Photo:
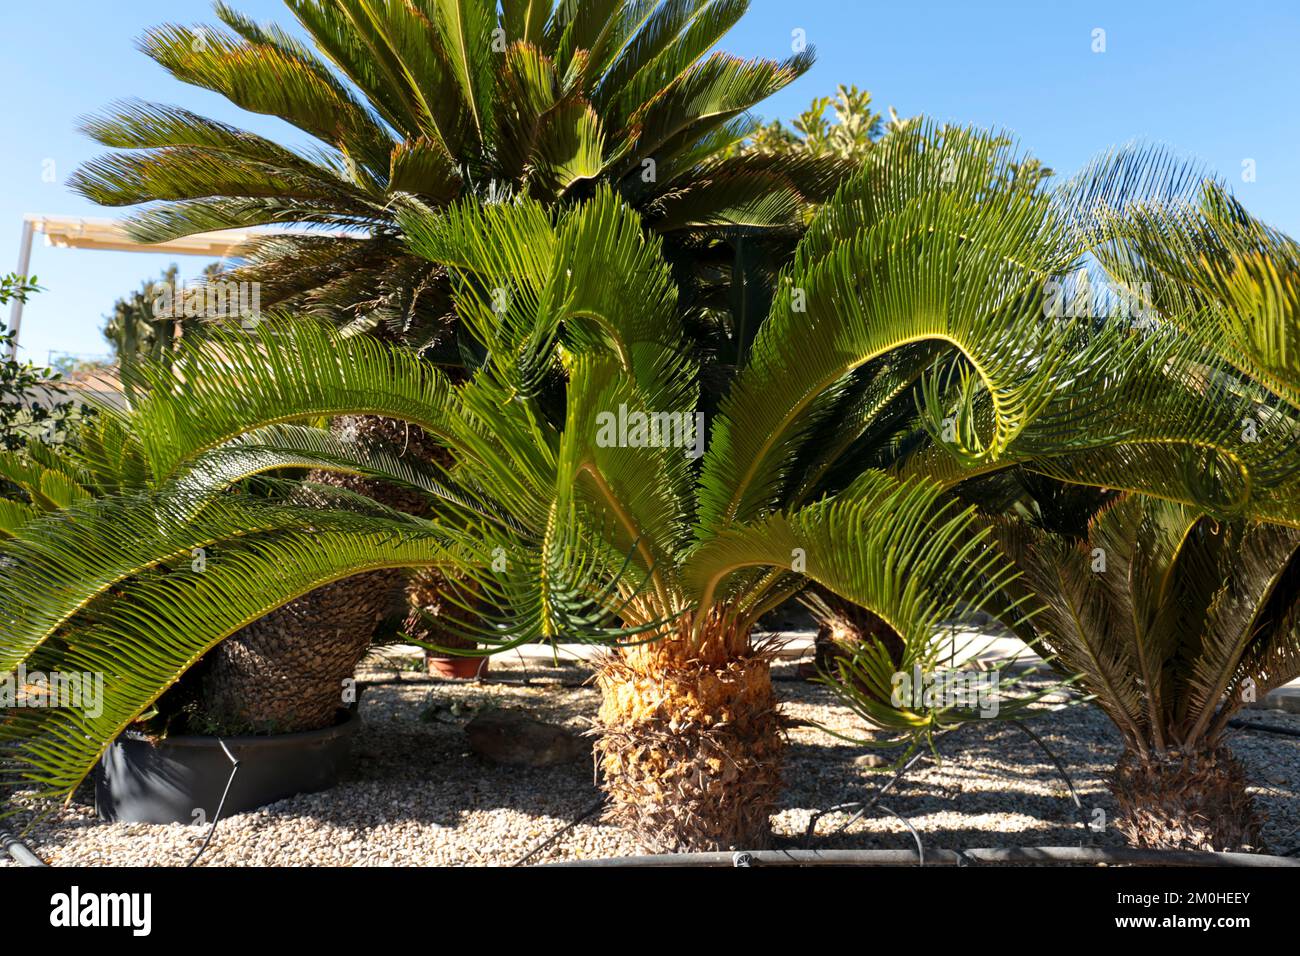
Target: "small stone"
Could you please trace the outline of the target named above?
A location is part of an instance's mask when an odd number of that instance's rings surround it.
[[[870,752],[859,756],[853,760],[855,766],[871,768],[877,768],[891,765],[893,761],[885,756],[874,752]]]

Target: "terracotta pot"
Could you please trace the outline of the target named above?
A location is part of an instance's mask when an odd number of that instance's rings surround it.
[[[486,674],[489,663],[488,657],[438,657],[426,655],[427,672],[431,675],[445,678],[466,680],[477,678]]]

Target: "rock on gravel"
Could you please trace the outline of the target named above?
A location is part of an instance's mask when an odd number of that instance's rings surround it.
[[[567,763],[591,755],[592,748],[589,742],[566,728],[534,719],[519,711],[493,709],[475,716],[464,728],[471,751],[490,762],[509,766],[544,767]]]

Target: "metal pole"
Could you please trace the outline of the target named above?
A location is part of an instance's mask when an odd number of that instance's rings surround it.
[[[20,244],[17,274],[25,278],[28,274],[35,223],[31,218],[24,218],[22,236]],[[17,360],[18,344],[18,338],[20,330],[24,303],[22,295],[15,297],[11,305],[9,328],[12,333],[8,358],[12,360]]]

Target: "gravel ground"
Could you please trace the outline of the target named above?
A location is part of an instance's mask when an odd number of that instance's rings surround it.
[[[409,682],[369,687],[360,699],[364,725],[356,742],[356,763],[342,785],[325,793],[300,796],[222,820],[199,865],[494,865],[515,863],[598,801],[590,763],[540,769],[496,767],[469,753],[463,726],[475,713],[490,707],[519,708],[540,719],[582,729],[596,708],[597,694],[591,687],[575,687],[588,673],[582,665],[545,668],[529,665],[533,686]],[[927,758],[894,787],[883,804],[910,820],[928,848],[1080,844],[1081,829],[1066,787],[1047,756],[1016,728],[992,723],[968,727],[942,744],[940,764]],[[89,805],[76,802],[58,815],[36,823],[25,837],[31,848],[54,865],[184,865],[198,848],[196,826],[99,823]],[[815,812],[864,798],[888,778],[860,758],[873,751],[803,724],[789,730],[787,786],[772,826],[782,845],[799,846]],[[1275,852],[1300,845],[1300,739],[1238,731],[1231,744],[1248,771],[1259,807],[1268,817],[1265,837]],[[1033,718],[1031,724],[1068,768],[1086,811],[1113,814],[1113,804],[1099,777],[1119,755],[1118,737],[1098,710],[1078,705]],[[905,825],[886,811],[855,821],[844,811],[821,818],[814,846],[843,848],[902,848],[914,845]],[[796,680],[793,664],[775,667],[786,716],[861,737],[862,727],[818,685]],[[638,851],[632,839],[592,814],[529,862],[631,855]],[[1252,711],[1247,720],[1300,730],[1300,716]],[[493,662],[493,676],[519,679],[526,672],[499,659]],[[1111,827],[1094,837],[1100,845],[1123,845]]]

